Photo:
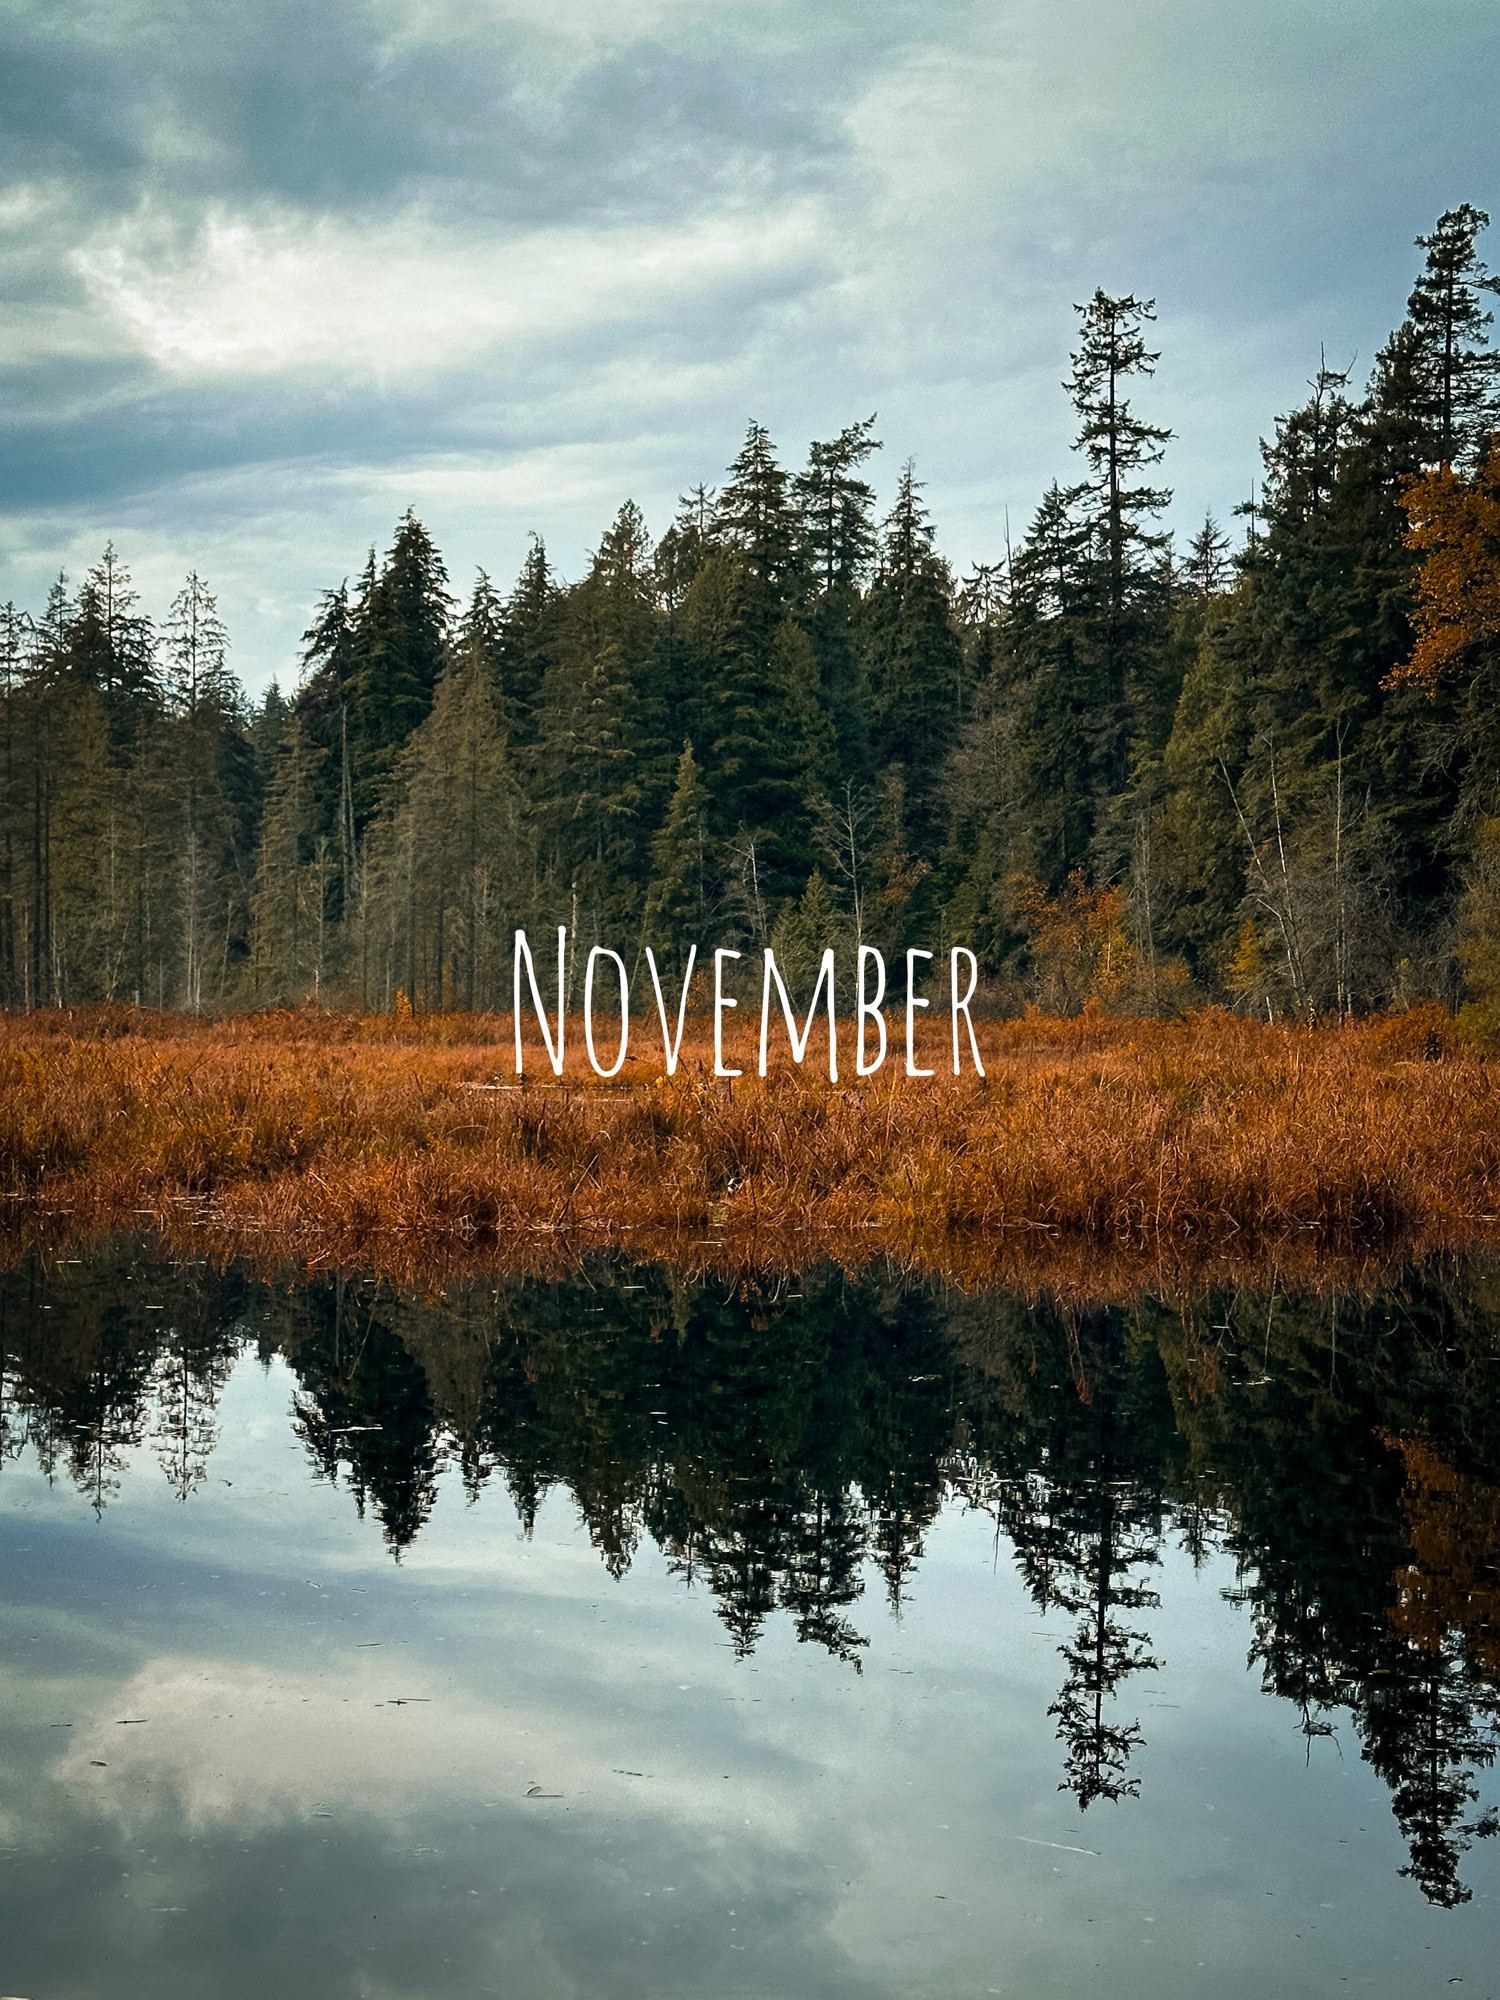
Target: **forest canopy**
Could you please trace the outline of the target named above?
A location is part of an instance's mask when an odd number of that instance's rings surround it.
[[[118,1000],[191,1009],[314,1002],[431,1010],[508,1006],[513,927],[568,925],[578,966],[593,943],[680,960],[690,943],[774,947],[791,977],[809,979],[823,947],[971,947],[991,1006],[1170,1011],[1213,999],[1268,1018],[1323,1019],[1430,998],[1500,1020],[1500,354],[1491,349],[1483,212],[1465,203],[1435,223],[1402,318],[1362,388],[1320,360],[1301,404],[1273,423],[1238,537],[1211,518],[1182,546],[1164,530],[1172,434],[1151,419],[1154,301],[1097,292],[1083,305],[1065,389],[1076,414],[1076,456],[1015,547],[956,577],[908,461],[882,514],[872,479],[877,419],[853,420],[790,470],[756,422],[717,487],[695,487],[658,540],[627,500],[576,582],[559,578],[539,537],[508,591],[482,571],[460,592],[416,515],[313,608],[294,684],[246,699],[209,583],[192,573],[159,622],[146,615],[113,546],[76,586],[60,575],[43,607],[0,609],[0,1005],[22,1007]]]

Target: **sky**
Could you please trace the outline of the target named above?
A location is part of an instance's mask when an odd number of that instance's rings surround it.
[[[1176,432],[1164,469],[1179,533],[1245,499],[1258,470],[1258,442],[1326,356],[1361,377],[1401,311],[1420,257],[1411,239],[1462,199],[1500,212],[1495,116],[1500,16],[1490,0],[755,0],[0,0],[0,596],[37,609],[59,567],[78,577],[112,538],[156,616],[192,567],[217,591],[246,683],[295,680],[299,637],[320,591],[355,573],[411,505],[435,534],[460,597],[480,565],[508,586],[536,531],[564,577],[577,577],[621,501],[635,498],[659,535],[688,486],[718,481],[753,417],[789,460],[875,411],[882,495],[913,457],[944,549],[960,570],[999,555],[1052,477],[1069,477],[1072,422],[1062,385],[1079,302],[1098,287],[1157,299],[1160,364],[1138,407]]]

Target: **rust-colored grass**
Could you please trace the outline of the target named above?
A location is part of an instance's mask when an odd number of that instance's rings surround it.
[[[1436,1010],[1338,1029],[1273,1028],[1214,1011],[1173,1023],[1090,1016],[978,1024],[988,1078],[907,1080],[896,1062],[868,1081],[832,1086],[782,1052],[768,1079],[715,1080],[707,1026],[691,1023],[678,1077],[664,1077],[658,1043],[639,1032],[632,1061],[614,1085],[572,1073],[583,1037],[570,1023],[568,1077],[556,1084],[537,1050],[517,1086],[508,1018],[445,1017],[405,1022],[303,1012],[215,1020],[99,1010],[0,1021],[0,1187],[10,1243],[144,1225],[193,1236],[217,1252],[369,1264],[413,1277],[487,1265],[549,1269],[600,1245],[701,1266],[798,1266],[824,1256],[855,1266],[878,1256],[957,1281],[1059,1282],[1085,1292],[1279,1270],[1292,1277],[1495,1239],[1500,1212],[1500,1068],[1456,1040]]]

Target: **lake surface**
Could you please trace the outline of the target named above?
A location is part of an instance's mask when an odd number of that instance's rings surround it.
[[[32,2000],[458,2000],[1029,1997],[1272,2000],[1333,1995],[1500,1997],[1500,1773],[1500,1267],[1481,1260],[1404,1273],[1372,1300],[1249,1293],[1091,1309],[821,1272],[755,1284],[598,1262],[567,1283],[488,1279],[409,1296],[375,1280],[227,1272],[135,1242],[71,1262],[30,1259],[0,1279],[0,1991]]]

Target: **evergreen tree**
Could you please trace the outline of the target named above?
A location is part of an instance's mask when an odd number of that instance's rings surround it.
[[[520,748],[529,745],[535,738],[537,702],[550,659],[561,595],[552,573],[542,538],[534,536],[517,581],[504,607],[493,652],[501,714],[512,742]]]
[[[355,815],[356,779],[356,725],[352,716],[359,652],[359,633],[346,581],[323,593],[312,624],[303,635],[303,678],[296,705],[306,724],[310,741],[323,753],[318,765],[316,810],[320,831],[331,840],[338,858],[336,915],[352,912],[358,896],[360,848]],[[368,573],[360,601],[366,606],[373,583]]]
[[[389,1007],[399,987],[414,1006],[436,1009],[503,1005],[510,964],[510,929],[529,918],[533,869],[491,679],[482,652],[462,652],[439,684],[433,709],[402,750],[394,780],[396,804],[372,832],[372,888],[364,915],[364,980],[370,999]]]
[[[1467,203],[1440,216],[1432,234],[1415,239],[1427,258],[1408,301],[1408,316],[1420,361],[1423,391],[1422,412],[1431,429],[1433,458],[1445,466],[1468,456],[1492,434],[1500,417],[1500,354],[1489,351],[1487,332],[1494,316],[1482,307],[1479,294],[1500,292],[1500,278],[1490,275],[1476,252],[1476,239],[1490,221],[1485,212]]]
[[[1147,349],[1144,330],[1155,318],[1155,301],[1096,293],[1080,308],[1081,337],[1066,386],[1081,423],[1076,443],[1090,471],[1085,493],[1092,536],[1092,587],[1088,631],[1096,674],[1096,790],[1108,793],[1124,784],[1134,717],[1153,706],[1154,653],[1162,605],[1166,539],[1152,524],[1171,499],[1168,490],[1141,483],[1140,474],[1160,461],[1172,433],[1136,416],[1127,392],[1133,379],[1152,376],[1160,353]]]
[[[651,871],[642,924],[644,941],[654,946],[659,960],[671,953],[670,963],[685,957],[684,944],[702,941],[707,919],[713,907],[712,876],[707,831],[711,804],[689,742],[684,742],[666,814],[651,843]]]
[[[657,617],[651,582],[649,540],[640,510],[626,502],[600,546],[588,575],[561,608],[554,651],[539,700],[534,767],[544,812],[545,861],[561,889],[588,914],[592,934],[602,939],[614,920],[635,914],[644,877],[647,833],[665,799],[669,773],[663,755],[664,705],[657,675]]]
[[[873,488],[860,474],[861,467],[881,445],[873,436],[874,415],[843,429],[834,439],[810,445],[807,466],[791,481],[791,494],[798,513],[804,563],[812,584],[805,619],[816,657],[818,678],[835,733],[839,771],[844,777],[863,781],[868,775],[870,719],[859,644],[860,593],[872,570],[878,547]]]
[[[1060,488],[1055,481],[1044,495],[1028,535],[1013,560],[1009,628],[1016,665],[1016,783],[1019,796],[1010,866],[1055,889],[1089,857],[1099,796],[1104,787],[1101,727],[1112,739],[1118,719],[1099,703],[1089,619],[1093,578],[1091,525],[1082,511],[1085,487]]]
[[[729,469],[729,481],[718,497],[714,519],[715,541],[736,551],[754,587],[757,604],[767,632],[779,623],[781,612],[799,600],[803,581],[796,516],[789,502],[787,475],[777,460],[774,447],[764,427],[752,421],[741,450]]]
[[[111,543],[85,578],[75,605],[71,607],[62,643],[66,671],[100,693],[109,719],[111,741],[117,753],[127,757],[137,746],[142,732],[159,716],[162,692],[152,625],[137,609],[139,599],[128,572]]]
[[[356,609],[350,699],[353,816],[356,834],[361,837],[380,800],[382,786],[404,741],[428,712],[447,655],[449,606],[446,569],[425,528],[409,509],[398,525],[395,539],[379,572],[367,570]]]
[[[294,709],[286,725],[274,776],[268,793],[252,903],[251,980],[256,997],[295,1004],[321,997],[327,945],[328,840],[317,826],[316,781],[325,752],[311,741],[306,721]]]
[[[1191,541],[1183,568],[1185,577],[1191,589],[1200,597],[1216,596],[1227,589],[1232,579],[1232,567],[1229,554],[1229,539],[1210,512]]]
[[[759,910],[799,892],[811,861],[811,798],[829,763],[829,730],[815,656],[799,621],[808,586],[787,480],[764,429],[753,423],[714,512],[711,540],[684,595],[679,629],[686,670],[698,683],[702,694],[679,711],[699,724],[684,730],[704,746],[702,771],[712,801],[715,839],[750,863],[755,884],[749,901]]]
[[[884,526],[878,571],[864,607],[862,635],[876,762],[883,767],[899,767],[906,790],[915,847],[928,860],[936,854],[939,838],[937,786],[942,765],[963,724],[968,690],[964,657],[955,622],[951,573],[934,548],[934,528],[920,499],[921,488],[910,462],[902,470],[895,504]]]
[[[172,786],[180,902],[178,960],[180,1000],[191,1011],[200,1011],[206,997],[222,997],[227,987],[230,954],[238,938],[243,949],[247,912],[243,907],[254,830],[246,809],[254,806],[239,691],[227,665],[228,636],[218,614],[216,599],[194,571],[174,600],[164,630],[167,689],[173,723],[175,782]]]
[[[852,931],[848,915],[839,908],[821,871],[815,868],[799,901],[785,907],[774,928],[771,941],[783,976],[794,995],[811,992],[824,950],[833,947],[841,971],[847,975],[852,970]],[[853,993],[853,979],[847,976],[840,981],[840,988]]]

